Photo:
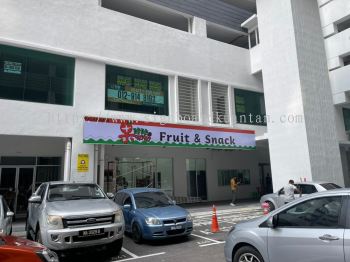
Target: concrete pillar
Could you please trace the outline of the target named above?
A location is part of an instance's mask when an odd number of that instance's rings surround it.
[[[104,180],[105,162],[105,145],[100,145],[99,156],[99,169],[98,182],[101,188],[104,189]]]
[[[205,37],[207,37],[207,31],[206,20],[197,17],[193,17],[192,22],[192,32],[193,34]]]
[[[96,183],[98,182],[98,173],[99,157],[99,145],[95,144],[97,145],[94,145],[94,167],[93,178],[93,182]]]
[[[70,180],[71,166],[71,151],[72,147],[71,138],[68,138],[66,141],[65,146],[64,163],[64,181],[68,181]]]
[[[335,128],[334,109],[328,72],[326,56],[317,0],[257,0],[262,57],[262,68],[267,116],[271,116],[268,122],[268,134],[273,183],[275,190],[286,184],[289,179],[299,180],[302,176],[309,180],[322,180],[334,182],[340,185],[344,185],[344,181],[338,143]]]
[[[94,145],[88,144],[83,144],[82,142],[82,138],[81,134],[79,134],[75,137],[73,137],[72,142],[72,149],[71,170],[71,174],[70,181],[81,182],[93,182],[95,173],[94,175],[95,154]],[[85,171],[78,170],[78,161],[79,155],[87,155],[88,161],[88,163],[87,170]],[[82,127],[80,127],[81,129],[82,131]]]

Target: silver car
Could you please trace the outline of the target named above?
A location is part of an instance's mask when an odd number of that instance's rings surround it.
[[[293,201],[276,210],[265,216],[241,223],[232,228],[227,237],[225,247],[225,257],[227,262],[296,262],[330,262],[339,262],[350,261],[350,189],[338,189],[312,194]]]
[[[100,245],[106,245],[111,254],[116,255],[119,253],[122,247],[125,225],[123,215],[121,208],[106,196],[99,186],[93,183],[48,182],[50,183],[43,183],[29,200],[26,229],[27,233],[27,238],[36,240],[38,242],[43,244],[50,249],[58,251],[67,250],[76,248]]]
[[[7,235],[11,235],[12,233],[12,221],[14,214],[10,209],[7,204],[6,201],[3,196],[0,195],[0,234]]]
[[[295,197],[296,199],[303,196],[318,192],[321,192],[329,190],[341,188],[341,187],[333,183],[325,182],[296,182],[294,185],[301,191],[301,195],[296,192],[295,193]],[[285,196],[284,193],[284,188],[281,188],[275,193],[268,194],[261,197],[260,202],[261,204],[265,202],[269,204],[269,210],[271,211],[279,207],[283,206],[286,202]]]

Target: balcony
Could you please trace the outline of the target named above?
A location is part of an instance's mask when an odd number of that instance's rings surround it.
[[[342,62],[341,61],[343,56],[345,56],[350,53],[350,28],[347,29],[330,37],[326,39],[325,40],[325,44],[328,63],[328,68],[329,70],[333,70],[342,66],[343,66]]]
[[[330,77],[331,85],[333,96],[333,100],[335,105],[339,105],[350,104],[350,84],[349,86],[350,80],[350,65],[349,65],[337,69],[330,72]]]

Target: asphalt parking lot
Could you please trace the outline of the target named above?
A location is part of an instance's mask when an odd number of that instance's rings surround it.
[[[91,248],[77,252],[71,255],[60,259],[64,262],[103,262],[126,261],[149,262],[147,261],[187,262],[185,261],[202,262],[225,261],[223,250],[226,234],[235,223],[262,215],[260,205],[256,203],[245,203],[234,207],[227,204],[222,204],[217,206],[217,215],[220,228],[220,233],[211,233],[210,230],[212,214],[212,208],[208,205],[186,207],[192,215],[194,222],[194,230],[190,237],[184,238],[176,238],[167,240],[155,241],[149,241],[145,242],[140,245],[134,243],[130,236],[125,236],[122,251],[118,257],[106,257],[104,248]]]

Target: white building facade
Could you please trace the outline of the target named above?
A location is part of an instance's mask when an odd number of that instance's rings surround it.
[[[293,20],[303,6],[302,1],[285,0],[281,1],[257,1],[257,16],[252,9],[245,10],[227,1],[210,1],[210,3],[231,12],[235,25],[218,19],[207,10],[191,9],[190,1],[179,9],[168,5],[171,1],[100,1],[96,0],[60,1],[20,1],[1,0],[0,17],[0,123],[0,191],[13,191],[12,206],[18,213],[25,211],[26,198],[40,182],[54,180],[97,182],[107,191],[114,191],[122,187],[153,186],[161,188],[181,202],[208,200],[215,201],[231,199],[229,179],[234,176],[240,178],[239,199],[249,199],[272,190],[271,177],[275,188],[284,185],[290,178],[299,179],[329,180],[341,184],[347,183],[348,175],[347,137],[343,114],[346,110],[349,78],[346,55],[350,50],[346,29],[340,32],[329,26],[344,20],[350,13],[340,2],[349,7],[345,0],[336,0],[321,4],[314,1],[308,6],[314,15],[308,30],[314,34],[309,41],[298,35]],[[176,146],[162,143],[157,146],[122,144],[115,138],[100,139],[108,133],[103,125],[109,123],[119,130],[118,120],[146,122],[145,129],[157,125],[161,133],[173,128],[186,135],[187,129],[196,134],[204,130],[219,135],[223,132],[237,134],[254,134],[254,147],[238,148],[234,141],[226,148],[218,148],[219,141],[210,141],[198,148],[175,141]],[[93,138],[87,133],[86,124],[94,121],[101,124],[94,129],[98,134]],[[277,14],[278,8],[268,8],[279,2],[285,12],[284,21]],[[317,53],[306,48],[301,52],[300,45],[317,44]],[[273,31],[281,29],[285,34],[271,35]],[[309,67],[317,64],[313,71],[300,69]],[[284,43],[278,48],[274,47],[278,43]]]

